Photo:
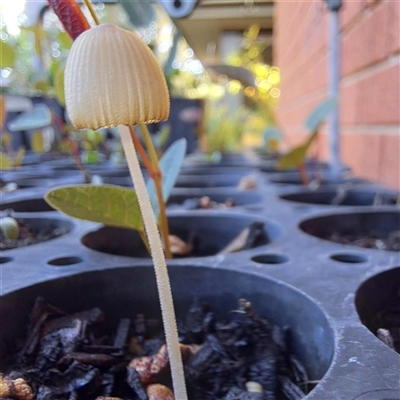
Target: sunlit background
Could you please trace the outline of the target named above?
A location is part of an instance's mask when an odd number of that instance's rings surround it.
[[[151,48],[163,69],[172,96],[205,101],[206,117],[205,128],[219,130],[228,128],[221,125],[222,121],[228,117],[237,118],[236,126],[245,126],[250,136],[256,137],[258,142],[263,130],[273,122],[271,110],[279,97],[280,72],[277,68],[267,64],[263,58],[265,44],[258,38],[259,30],[258,26],[251,26],[243,33],[242,44],[239,37],[238,44],[224,62],[239,69],[244,67],[254,75],[253,84],[248,84],[244,78],[230,76],[224,69],[216,70],[203,65],[164,9],[156,2],[94,2],[94,8],[101,22],[109,22],[136,32]],[[71,41],[55,15],[47,6],[47,0],[0,0],[1,25],[0,30],[0,40],[12,48],[16,58],[14,68],[6,67],[1,70],[1,88],[9,93],[28,96],[44,95],[59,100],[62,104],[62,83],[61,72],[71,45]],[[89,21],[94,24],[91,16],[85,6],[81,8]],[[47,10],[39,15],[42,9]]]
[[[1,25],[6,26],[9,33],[16,36],[20,32],[19,28],[20,22],[19,17],[24,11],[25,4],[25,0],[0,0],[0,5]]]

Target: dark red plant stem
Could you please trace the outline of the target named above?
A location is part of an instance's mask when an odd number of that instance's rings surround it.
[[[300,165],[299,164],[298,169],[299,173],[301,178],[301,180],[304,186],[308,186],[310,182],[309,183],[309,179],[306,168],[304,163]]]
[[[136,134],[133,128],[134,127],[129,126],[131,137],[136,149],[139,154],[140,158],[149,174],[149,176],[153,179],[158,179],[161,177],[161,173],[156,171],[155,170],[150,160],[147,155],[146,151],[144,149],[142,144]]]
[[[47,0],[49,5],[58,17],[60,21],[71,38],[74,40],[82,33],[90,28],[90,26],[83,13],[78,3],[74,0]]]

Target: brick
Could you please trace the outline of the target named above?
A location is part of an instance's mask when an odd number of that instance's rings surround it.
[[[375,182],[379,182],[379,145],[380,137],[376,135],[360,134],[352,134],[346,135],[346,131],[343,131],[341,137],[341,153],[343,162],[350,166],[353,175],[365,178]]]
[[[389,18],[388,16],[387,39],[387,50],[389,54],[394,54],[400,52],[400,2],[396,1],[390,1],[388,5],[388,10]]]
[[[275,63],[279,65],[287,65],[289,68],[293,63],[295,56],[297,65],[301,64],[308,60],[314,53],[324,45],[324,38],[326,35],[326,11],[323,4],[319,0],[312,2],[299,2],[296,4],[292,3],[278,2],[275,5],[277,15],[289,13],[285,20],[281,17],[276,18],[286,27],[285,32],[281,32],[282,36],[274,46],[283,47],[280,51],[275,53]],[[302,14],[302,18],[297,17]],[[287,74],[290,75],[290,69]]]
[[[277,111],[278,116],[281,121],[290,124],[303,124],[307,116],[317,104],[323,100],[326,96],[325,92],[319,91],[299,99],[293,104],[288,104],[280,106]]]
[[[400,119],[400,66],[397,62],[397,64],[383,68],[377,72],[368,74],[363,79],[357,80],[341,86],[341,101],[340,114],[341,122],[345,124],[398,124]]]
[[[357,113],[358,122],[361,124],[394,124],[399,123],[400,117],[400,96],[399,92],[400,84],[400,66],[397,64],[357,83],[357,97],[356,99],[358,108]]]
[[[349,26],[360,14],[363,10],[365,6],[361,1],[344,1],[342,7],[340,11],[340,18],[341,28],[342,30]]]
[[[341,150],[343,161],[352,166],[354,174],[394,187],[399,187],[399,135],[393,134],[400,121],[400,68],[399,64],[400,20],[400,2],[389,0],[347,0],[341,11],[341,26],[343,30],[341,59],[342,65],[342,76],[340,96]],[[277,116],[285,133],[286,142],[292,146],[301,142],[306,133],[303,127],[304,118],[313,107],[327,95],[327,58],[326,54],[327,34],[327,12],[323,13],[319,21],[316,17],[323,2],[319,0],[295,3],[281,0],[275,3],[279,16],[274,45],[277,56],[275,62],[281,70],[282,80],[280,87],[281,95]],[[318,142],[318,154],[322,159],[329,156],[328,139],[325,129]],[[321,30],[314,29],[316,20]]]
[[[351,167],[353,175],[362,177],[398,190],[400,189],[400,135],[389,135],[371,134],[366,132],[358,134],[347,134],[344,128],[341,138],[341,154],[343,162]]]
[[[364,16],[350,31],[346,33],[342,39],[342,48],[341,69],[344,76],[348,75],[367,66],[375,64],[387,58],[394,52],[399,49],[400,38],[398,22],[399,17],[399,3],[390,2],[386,1],[381,3],[371,12]]]
[[[342,162],[350,167],[353,174],[357,174],[355,170],[360,163],[360,161],[362,158],[362,150],[359,146],[356,135],[346,135],[342,129],[340,140],[340,150],[341,158]]]
[[[320,58],[310,65],[305,68],[300,69],[296,77],[296,80],[282,85],[281,91],[287,93],[286,101],[291,101],[302,96],[307,95],[312,92],[322,88],[326,91],[328,70],[327,64],[327,59],[326,55],[322,55]],[[283,83],[285,80],[283,77]]]
[[[379,181],[388,186],[396,190],[400,190],[400,128],[398,135],[385,135],[381,137],[381,146],[380,153],[381,155],[379,173]]]

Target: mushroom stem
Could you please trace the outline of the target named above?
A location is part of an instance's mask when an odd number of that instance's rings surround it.
[[[146,188],[145,182],[142,174],[134,145],[131,139],[129,128],[124,125],[119,125],[119,130],[122,144],[125,154],[129,169],[136,191],[149,243],[154,266],[162,316],[170,362],[171,372],[175,398],[181,400],[187,400],[187,394],[183,370],[183,366],[179,344],[177,328],[170,284],[167,267],[161,240],[151,203]]]

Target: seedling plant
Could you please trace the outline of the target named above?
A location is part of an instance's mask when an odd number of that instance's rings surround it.
[[[165,202],[173,186],[186,150],[185,140],[176,141],[159,161],[146,124],[167,119],[169,112],[169,95],[165,78],[151,50],[133,33],[110,24],[100,24],[89,0],[84,0],[98,26],[90,28],[78,4],[73,0],[47,0],[74,41],[65,67],[65,94],[67,110],[72,123],[78,129],[97,129],[117,126],[135,190],[110,185],[69,187],[57,189],[47,194],[46,199],[52,206],[73,216],[138,230],[153,259],[170,362],[175,398],[182,400],[187,398],[173,304],[165,258],[170,256],[169,237],[165,206]],[[137,152],[151,179],[151,183],[146,185],[141,169]],[[141,130],[145,147],[141,143],[134,128],[138,124]]]

